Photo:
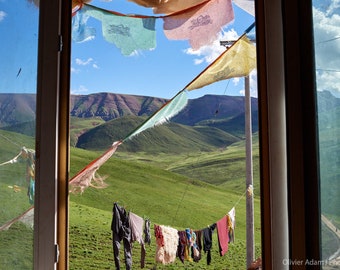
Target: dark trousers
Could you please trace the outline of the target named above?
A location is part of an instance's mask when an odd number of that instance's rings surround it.
[[[120,263],[119,254],[121,243],[121,241],[123,241],[124,251],[125,262],[126,268],[128,270],[132,269],[132,259],[131,250],[130,237],[123,236],[121,237],[117,234],[113,233],[113,243],[114,259],[116,270],[120,270]]]

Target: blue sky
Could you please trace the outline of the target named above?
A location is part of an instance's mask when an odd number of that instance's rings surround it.
[[[223,29],[220,36],[212,46],[206,46],[197,51],[191,51],[188,41],[170,41],[163,35],[161,19],[156,22],[156,37],[157,47],[151,51],[139,51],[130,56],[123,56],[114,45],[104,40],[101,34],[101,24],[95,20],[89,20],[89,24],[97,28],[97,36],[92,40],[81,43],[72,42],[72,52],[71,67],[72,73],[71,90],[72,94],[88,94],[98,92],[108,92],[162,97],[171,98],[186,85],[190,82],[214,59],[225,49],[219,45],[219,40],[236,39],[254,20],[253,16],[234,5],[235,21]],[[0,45],[0,71],[1,75],[0,86],[0,93],[34,93],[36,89],[36,70],[38,27],[38,8],[32,4],[32,0],[0,0],[0,31],[2,38]],[[314,16],[317,83],[319,89],[331,91],[340,98],[340,0],[315,0]],[[194,98],[205,94],[232,95],[243,95],[244,83],[242,78],[219,82],[198,90],[190,92],[189,98]],[[151,9],[146,9],[126,0],[93,0],[90,4],[123,13],[134,13],[146,15],[152,15]],[[256,97],[256,71],[251,75],[252,95]]]
[[[226,48],[219,45],[219,40],[234,39],[243,33],[254,21],[254,17],[234,5],[235,20],[225,28],[223,33],[213,46],[206,46],[197,51],[191,51],[188,41],[180,41],[168,40],[163,33],[163,22],[160,18],[156,22],[156,40],[157,44],[156,49],[139,51],[129,56],[123,56],[114,44],[109,43],[103,39],[101,32],[101,23],[91,18],[87,24],[96,27],[97,31],[96,37],[92,40],[80,43],[72,42],[72,80],[71,89],[73,94],[87,94],[95,92],[110,92],[128,94],[134,94],[167,98],[173,97],[177,92],[181,90],[199,74],[203,69]],[[216,83],[210,86],[191,92],[189,98],[201,96],[207,93],[214,94],[240,95],[240,91],[244,88],[243,78]],[[93,0],[92,5],[127,14],[132,13],[146,15],[153,15],[151,9],[141,7],[133,3],[121,0],[108,2]]]
[[[37,55],[38,29],[38,8],[32,4],[21,0],[0,0],[0,33],[1,37],[0,48],[0,72],[1,76],[0,83],[0,93],[14,93],[18,92],[25,93],[36,93]]]

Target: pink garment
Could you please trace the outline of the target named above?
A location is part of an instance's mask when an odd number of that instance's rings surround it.
[[[228,231],[227,220],[227,216],[225,216],[218,221],[217,222],[217,227],[219,246],[219,251],[221,256],[223,256],[228,250],[228,244],[229,240]]]
[[[155,255],[156,262],[159,262],[163,264],[169,264],[174,262],[176,258],[177,254],[178,245],[179,239],[178,232],[176,229],[166,226],[162,225],[158,225],[154,225],[155,230],[156,244],[157,244],[156,251],[156,257]]]

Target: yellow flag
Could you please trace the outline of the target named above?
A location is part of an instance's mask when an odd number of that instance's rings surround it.
[[[237,77],[243,77],[248,75],[256,66],[256,47],[250,42],[248,38],[244,35],[232,45],[229,49],[224,52],[188,85],[184,89],[191,91],[192,90],[200,88],[218,81],[224,80]]]

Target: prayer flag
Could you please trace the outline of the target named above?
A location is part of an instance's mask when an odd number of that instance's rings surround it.
[[[22,214],[0,226],[0,231],[8,230],[15,222],[20,221],[26,221],[26,225],[29,218],[31,220],[32,228],[33,226],[33,220],[34,210],[34,206],[32,206],[29,208],[24,212]]]
[[[69,182],[71,188],[71,192],[75,192],[79,191],[82,193],[86,188],[90,186],[100,188],[105,187],[105,185],[103,181],[103,178],[99,176],[99,177],[95,175],[97,171],[100,167],[102,165],[114,154],[118,147],[122,142],[121,141],[117,141],[112,144],[112,145],[106,152],[96,159],[94,160],[85,167],[72,178]],[[95,182],[96,184],[92,184],[92,182]]]
[[[210,1],[212,0],[128,0],[142,6],[146,7],[150,7],[153,8],[154,13],[157,14],[169,14],[187,9],[200,4],[204,2]]]
[[[181,90],[175,97],[174,97],[166,103],[143,123],[127,136],[123,141],[130,139],[145,130],[164,123],[177,114],[186,106],[188,100],[186,91]]]
[[[168,39],[179,40],[183,40],[188,39],[192,48],[195,50],[199,49],[201,46],[210,44],[215,41],[219,32],[221,31],[222,27],[229,23],[234,19],[234,15],[231,0],[212,0],[190,9],[185,12],[181,12],[177,14],[168,16],[163,18],[164,22],[163,28],[165,34]]]
[[[155,24],[156,18],[150,17],[127,16],[120,14],[106,11],[101,9],[86,5],[87,14],[101,21],[102,23],[102,33],[105,40],[116,45],[121,51],[122,55],[130,55],[137,50],[148,50],[156,47],[156,39]]]
[[[256,66],[256,48],[249,40],[244,34],[243,36],[236,41],[229,49],[224,52],[212,63],[200,74],[191,82],[183,89],[189,90],[189,91],[200,88],[218,81],[232,78],[237,77],[243,77],[248,75]]]
[[[96,29],[92,27],[89,27],[86,25],[88,20],[90,16],[87,14],[85,9],[80,9],[80,10],[76,12],[74,16],[72,18],[72,39],[76,42],[82,42],[87,41],[93,39],[96,35]]]
[[[233,0],[236,5],[248,13],[253,16],[255,16],[255,1],[253,0]]]

